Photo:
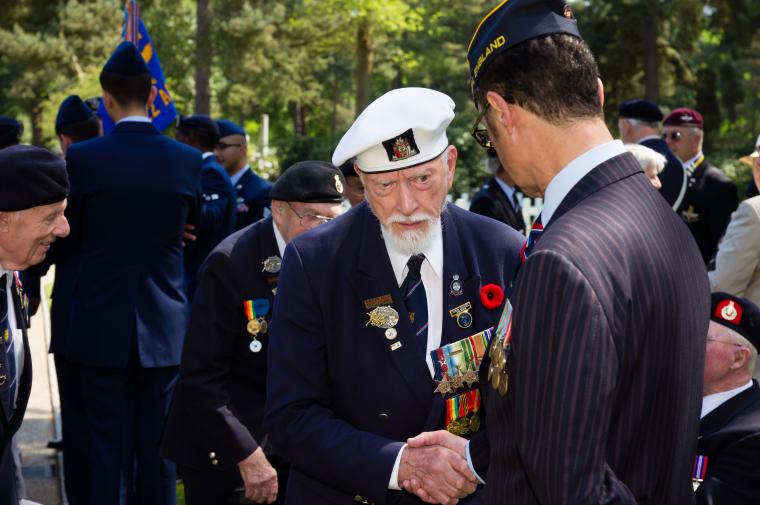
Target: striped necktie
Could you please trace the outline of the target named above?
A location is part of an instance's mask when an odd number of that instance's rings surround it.
[[[4,348],[8,369],[8,375],[5,379],[10,382],[9,387],[11,404],[12,406],[15,398],[16,378],[16,360],[13,333],[10,327],[8,314],[9,310],[13,310],[12,306],[8,307],[7,274],[0,276],[0,334],[2,337],[2,344]]]
[[[428,313],[425,286],[421,278],[421,265],[425,258],[424,254],[418,254],[410,257],[407,263],[408,269],[408,273],[401,286],[401,291],[404,297],[404,301],[409,313],[411,323],[418,341],[422,345],[423,352],[427,352],[427,341]]]
[[[520,254],[521,263],[524,264],[527,258],[540,237],[543,231],[543,225],[541,221],[541,215],[539,214],[532,226],[527,239],[522,248]]]

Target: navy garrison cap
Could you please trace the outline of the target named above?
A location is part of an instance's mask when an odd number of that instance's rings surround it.
[[[0,148],[10,145],[18,144],[23,131],[23,125],[13,118],[0,115]]]
[[[711,296],[711,312],[710,319],[735,331],[747,339],[758,350],[760,350],[760,308],[748,299],[742,297],[738,297],[722,292],[714,292]]]
[[[640,99],[624,101],[619,107],[619,117],[631,119],[636,119],[652,123],[662,121],[663,115],[661,111],[657,105],[649,101]]]
[[[61,201],[66,198],[69,192],[69,184],[64,160],[47,150],[38,147],[23,145],[19,145],[0,149],[0,212],[12,212],[50,204]]]
[[[86,121],[93,116],[93,112],[83,101],[78,95],[69,95],[61,104],[59,108],[55,123],[55,129],[57,134],[61,133],[61,128],[76,123]]]
[[[130,42],[125,41],[119,44],[103,68],[103,71],[112,74],[123,76],[138,76],[150,74],[149,70],[144,60],[135,46]]]
[[[562,33],[581,38],[572,10],[566,2],[559,0],[504,0],[485,16],[476,29],[468,47],[468,57],[471,79],[474,84],[481,73],[492,60],[495,55],[503,51],[530,39],[546,35]]]
[[[229,120],[221,119],[216,122],[218,127],[220,137],[224,137],[232,135],[240,135],[244,137],[246,136],[246,132],[242,127],[235,123]]]
[[[314,203],[342,203],[345,180],[342,173],[331,163],[320,161],[300,161],[288,167],[275,182],[270,192],[270,199],[275,200]]]

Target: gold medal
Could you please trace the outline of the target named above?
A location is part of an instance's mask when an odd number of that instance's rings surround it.
[[[452,392],[451,385],[448,380],[448,379],[445,375],[443,379],[444,380],[439,381],[434,393],[439,393],[443,395]]]
[[[259,335],[257,334],[261,331],[260,324],[257,320],[253,319],[249,321],[248,322],[246,328],[248,332],[252,335]]]
[[[259,332],[263,334],[267,333],[268,329],[268,324],[265,318],[262,317],[257,319],[257,320],[259,324]]]
[[[501,396],[505,396],[507,393],[508,389],[509,379],[508,374],[506,370],[504,370],[501,375],[500,379],[500,383],[498,389],[498,391]]]
[[[375,327],[387,329],[390,328],[395,327],[399,320],[398,312],[392,306],[378,306],[368,313],[369,319],[365,326],[371,325]]]
[[[468,388],[472,386],[472,384],[477,383],[479,380],[478,374],[476,371],[472,370],[467,370],[464,375],[463,380],[463,382],[467,384]]]
[[[478,431],[480,427],[480,420],[478,415],[475,411],[469,421],[469,428],[473,433]]]
[[[461,427],[458,419],[456,419],[451,421],[447,427],[447,431],[455,435],[457,435],[461,434]]]
[[[464,379],[462,375],[455,375],[455,376],[451,378],[452,391],[456,391],[462,388]]]
[[[497,391],[499,390],[500,380],[501,373],[498,371],[494,371],[494,372],[491,378],[491,385],[493,389]]]

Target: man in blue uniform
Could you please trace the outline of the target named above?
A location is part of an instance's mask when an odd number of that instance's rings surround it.
[[[522,236],[511,228],[446,203],[456,167],[457,150],[447,142],[446,129],[454,117],[454,101],[440,92],[422,88],[404,88],[388,92],[369,105],[343,137],[332,157],[336,167],[353,157],[367,200],[337,219],[293,240],[286,249],[275,302],[270,340],[265,421],[277,451],[291,463],[286,500],[290,504],[376,503],[419,504],[418,498],[401,490],[402,483],[416,477],[431,482],[438,503],[461,498],[474,491],[477,484],[464,459],[445,448],[405,448],[406,439],[428,429],[448,429],[461,435],[482,434],[477,370],[517,265]]]
[[[61,354],[74,370],[83,401],[89,444],[87,458],[77,463],[88,472],[86,504],[140,503],[161,505],[175,503],[175,465],[160,458],[157,447],[177,373],[189,309],[183,273],[183,235],[187,221],[196,223],[200,209],[201,154],[196,150],[161,135],[146,115],[147,106],[156,94],[147,66],[133,44],[126,42],[119,45],[99,75],[106,107],[116,126],[108,135],[70,146],[66,155],[72,189],[67,214],[73,230],[65,245],[76,257],[68,330],[59,342]]]
[[[270,214],[270,202],[269,193],[272,185],[254,173],[248,162],[247,143],[247,138],[245,130],[234,122],[223,119],[217,122],[220,134],[220,138],[215,150],[217,157],[226,170],[234,185],[237,195],[237,214],[235,230],[238,230]]]
[[[55,239],[69,234],[69,226],[64,214],[69,185],[63,160],[44,149],[28,146],[13,146],[0,150],[0,505],[17,505],[19,501],[16,478],[17,471],[11,452],[11,440],[22,421],[31,389],[32,369],[27,334],[28,318],[25,299],[16,273],[42,261]]]
[[[222,504],[231,502],[237,492],[256,502],[283,503],[287,476],[287,464],[272,451],[262,424],[266,386],[266,358],[269,345],[269,325],[281,261],[286,244],[298,235],[330,220],[341,212],[343,178],[335,179],[338,172],[329,162],[305,161],[289,167],[275,183],[271,191],[273,214],[228,237],[210,255],[203,266],[185,343],[179,378],[162,443],[162,454],[180,465],[188,505]]]
[[[510,226],[524,235],[526,227],[520,201],[517,195],[517,189],[509,175],[499,161],[495,151],[488,150],[486,160],[486,167],[493,175],[473,197],[470,206],[470,211],[498,220]]]
[[[202,153],[203,161],[201,189],[203,198],[200,221],[197,227],[191,231],[195,238],[187,244],[185,254],[185,265],[189,296],[192,301],[195,289],[197,272],[208,254],[226,237],[233,232],[235,224],[235,191],[227,174],[214,155],[213,150],[219,138],[219,131],[216,123],[207,116],[200,115],[179,118],[176,133],[177,139],[181,142],[196,148]]]

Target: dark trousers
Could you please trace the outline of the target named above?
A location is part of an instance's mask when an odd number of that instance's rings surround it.
[[[236,505],[253,503],[244,497],[244,486],[237,465],[230,468],[213,474],[181,465],[177,465],[184,484],[186,505]],[[274,505],[281,505],[285,503],[285,489],[287,484],[288,466],[285,462],[276,457],[268,456],[278,475],[278,495]]]
[[[7,440],[0,440],[0,450],[3,450],[0,454],[0,505],[17,505],[19,500],[17,493],[16,468],[11,448],[11,441],[9,436]]]
[[[83,505],[175,505],[176,473],[174,464],[159,457],[159,444],[169,404],[177,377],[178,367],[147,368],[139,367],[136,357],[126,369],[119,369],[69,364],[74,370],[84,409],[89,455],[84,469],[88,474],[89,499]]]
[[[57,354],[54,355],[60,400],[62,431],[62,438],[65,442],[63,449],[63,464],[65,479],[65,491],[68,502],[72,505],[86,504],[90,503],[89,492],[90,488],[89,483],[90,478],[89,463],[89,437],[81,389],[78,385],[78,368],[74,365],[69,364],[64,358]]]

